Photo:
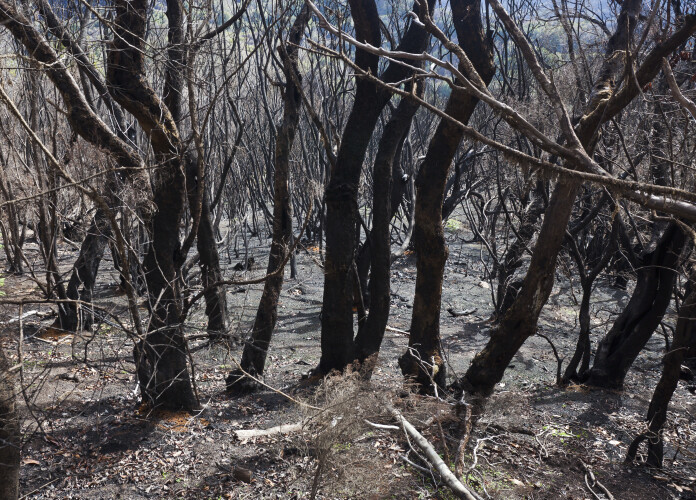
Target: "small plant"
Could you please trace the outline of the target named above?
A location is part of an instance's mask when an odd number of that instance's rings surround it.
[[[461,229],[462,225],[458,220],[454,219],[448,219],[446,223],[445,224],[445,230],[449,232],[454,233],[459,232]]]

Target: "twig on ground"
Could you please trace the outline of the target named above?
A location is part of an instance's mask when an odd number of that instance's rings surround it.
[[[400,427],[393,425],[382,424],[374,423],[364,418],[364,422],[370,426],[381,430],[400,430]]]
[[[429,461],[445,483],[458,498],[469,500],[480,500],[479,496],[467,488],[455,475],[441,458],[433,447],[421,433],[409,422],[408,422],[398,410],[394,408],[389,408],[395,419],[400,423],[407,435],[409,435],[426,456]]]
[[[592,489],[595,485],[605,495],[607,500],[615,500],[614,496],[613,496],[605,486],[597,480],[592,471],[581,459],[579,462],[582,468],[585,473],[585,482],[589,490],[592,494],[597,500],[604,500]]]

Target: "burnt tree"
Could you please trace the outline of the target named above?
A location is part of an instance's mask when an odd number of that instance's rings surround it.
[[[415,222],[413,238],[417,261],[417,277],[408,349],[398,360],[404,376],[416,382],[420,389],[426,392],[432,390],[433,382],[444,387],[446,371],[441,351],[439,325],[444,268],[448,253],[444,237],[442,210],[448,173],[455,155],[463,136],[462,128],[450,121],[442,119],[429,144],[425,159],[417,175],[416,184]],[[495,72],[491,40],[484,33],[480,10],[480,3],[476,0],[452,0],[451,4],[453,21],[457,34],[459,44],[469,58],[478,75],[469,74],[466,66],[460,64],[460,71],[469,79],[477,82],[479,75],[485,86],[491,81]],[[447,114],[461,123],[467,124],[479,100],[459,88],[454,88],[445,109]]]
[[[272,240],[267,269],[267,274],[272,275],[266,280],[258,307],[251,335],[244,347],[241,363],[242,370],[255,376],[263,373],[269,346],[277,320],[279,299],[284,277],[284,269],[280,267],[286,259],[292,240],[292,208],[289,187],[290,157],[300,116],[302,97],[298,87],[301,83],[297,61],[300,42],[309,20],[309,8],[305,5],[298,14],[290,30],[287,44],[281,43],[279,51],[283,64],[283,70],[286,80],[283,95],[284,110],[282,120],[277,132],[274,156],[274,199]],[[227,377],[227,390],[234,392],[242,392],[252,388],[256,385],[244,379],[244,372],[234,371]]]
[[[357,233],[359,218],[357,207],[358,186],[366,151],[381,113],[392,96],[391,92],[367,78],[357,77],[354,103],[345,126],[336,160],[325,192],[326,212],[326,250],[321,342],[322,356],[316,373],[325,374],[334,369],[342,370],[353,361],[355,354],[353,322],[353,307],[355,272],[354,263],[357,244]],[[349,0],[357,40],[377,47],[381,45],[380,20],[374,0]],[[418,53],[424,50],[427,40],[427,32],[417,23],[411,22],[398,47],[399,51]],[[362,70],[376,76],[378,72],[379,57],[357,48],[354,63]],[[402,81],[412,71],[397,62],[391,62],[380,76],[384,82],[391,83]],[[422,9],[417,2],[413,10],[418,14]],[[428,0],[428,8],[432,8],[434,1]]]

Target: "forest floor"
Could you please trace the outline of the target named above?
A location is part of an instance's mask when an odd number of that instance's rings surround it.
[[[297,256],[298,279],[286,278],[280,303],[278,327],[270,350],[265,380],[270,389],[239,398],[226,396],[224,379],[241,355],[241,343],[211,345],[206,338],[202,305],[194,313],[189,330],[197,390],[203,409],[198,415],[152,412],[138,405],[131,342],[117,325],[105,321],[93,332],[63,336],[50,329],[56,312],[45,304],[25,305],[20,323],[17,305],[0,310],[3,345],[15,364],[22,355],[20,406],[24,432],[21,489],[26,498],[134,499],[155,498],[309,498],[316,487],[318,498],[453,498],[437,477],[406,463],[404,456],[420,465],[401,431],[373,429],[365,421],[394,424],[385,408],[393,404],[434,444],[448,464],[454,462],[465,427],[463,406],[406,393],[396,360],[406,349],[415,279],[415,262],[412,256],[401,257],[393,266],[391,317],[377,368],[369,385],[353,377],[335,378],[318,387],[304,385],[301,376],[318,363],[320,352],[320,315],[323,280],[318,248],[302,249]],[[480,409],[463,462],[468,484],[482,496],[497,499],[581,499],[604,498],[595,485],[596,497],[589,491],[583,462],[616,499],[696,498],[696,399],[681,382],[672,403],[666,433],[666,465],[661,471],[622,463],[628,444],[645,426],[644,417],[661,368],[664,338],[657,334],[631,370],[623,392],[601,391],[581,386],[555,387],[557,362],[547,340],[535,335],[522,347],[495,392]],[[472,357],[488,341],[492,308],[490,284],[486,280],[485,250],[480,244],[464,242],[469,235],[448,223],[450,253],[444,284],[441,330],[451,375],[463,374]],[[573,354],[577,333],[577,291],[572,274],[562,272],[539,326],[566,360]],[[237,337],[244,338],[251,327],[262,285],[228,288],[230,324]],[[607,330],[613,313],[627,301],[628,293],[601,283],[593,298],[593,343]],[[105,260],[95,298],[99,305],[127,319],[110,257]],[[39,291],[27,275],[6,278],[4,288],[10,297],[39,297]],[[304,426],[299,432],[252,438],[237,437],[236,430],[266,428],[302,422]],[[255,270],[235,274],[244,279],[263,273],[269,241],[251,238],[248,251],[258,264]],[[66,244],[61,251],[61,269],[68,272],[78,252]],[[36,244],[27,244],[28,259],[39,262]],[[223,252],[228,277],[243,255],[229,261]],[[476,311],[453,318],[446,309]]]

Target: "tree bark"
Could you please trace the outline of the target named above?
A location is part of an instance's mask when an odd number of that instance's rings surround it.
[[[382,110],[391,97],[391,93],[366,79],[359,78],[356,83],[356,93],[353,106],[344,130],[335,165],[325,192],[326,214],[326,250],[321,339],[322,355],[316,372],[324,374],[334,370],[343,370],[354,358],[355,349],[353,335],[354,262],[357,244],[356,237],[358,225],[357,198],[361,171],[367,148]],[[374,0],[349,0],[357,39],[377,46],[381,45],[380,20]],[[397,49],[408,52],[419,52],[425,49],[427,34],[416,22],[411,24]],[[357,48],[355,62],[362,69],[377,76],[379,58]],[[401,82],[409,73],[409,69],[392,61],[381,76],[384,82]],[[435,1],[428,0],[428,4],[431,9]],[[416,5],[413,10],[418,13],[420,8]]]
[[[299,44],[309,21],[309,9],[305,4],[296,18],[290,31],[287,46],[279,48],[286,80],[285,84],[283,117],[277,132],[275,152],[273,227],[272,241],[267,269],[267,275],[276,272],[287,256],[292,240],[292,208],[289,187],[290,157],[300,116],[301,104],[301,90],[297,86],[301,81],[297,61]],[[251,337],[245,345],[241,362],[241,369],[257,377],[263,373],[269,346],[277,320],[277,312],[279,298],[284,278],[284,268],[279,273],[266,280],[257,311]],[[244,373],[234,371],[227,378],[228,391],[243,392],[254,388],[255,384],[244,378]]]
[[[443,388],[445,384],[446,370],[441,350],[439,324],[444,268],[448,253],[443,231],[442,212],[447,176],[457,149],[463,137],[461,129],[447,120],[441,120],[428,148],[425,159],[416,179],[416,201],[413,239],[417,261],[416,285],[408,349],[398,360],[404,376],[416,383],[420,391],[428,392],[433,390],[433,382]],[[495,71],[491,41],[484,34],[481,20],[480,3],[476,0],[451,0],[452,15],[460,46],[464,49],[485,84],[491,81]],[[462,123],[468,122],[479,100],[464,92],[454,89],[444,112]],[[460,66],[460,70],[466,75],[466,69]]]
[[[632,297],[607,334],[599,343],[593,365],[586,382],[590,385],[612,388],[621,388],[627,372],[662,320],[669,305],[677,275],[677,267],[686,242],[685,234],[678,225],[671,223],[665,230],[656,247],[642,259],[642,266],[638,270],[638,280]]]
[[[512,358],[529,336],[535,334],[540,312],[548,299],[552,289],[557,258],[580,186],[576,180],[560,179],[550,199],[527,272],[519,294],[491,335],[489,342],[475,357],[460,384],[466,391],[488,395],[501,379]],[[631,39],[641,8],[641,0],[627,0],[621,4],[621,10],[614,33],[608,42],[605,61],[593,90],[587,112],[576,128],[576,134],[586,152],[591,155],[596,143],[596,134],[600,126],[625,107],[638,92],[637,88],[622,107],[609,107],[615,84],[623,69],[623,59],[620,55]],[[598,110],[605,111],[598,118]],[[660,70],[656,66],[654,75]]]

